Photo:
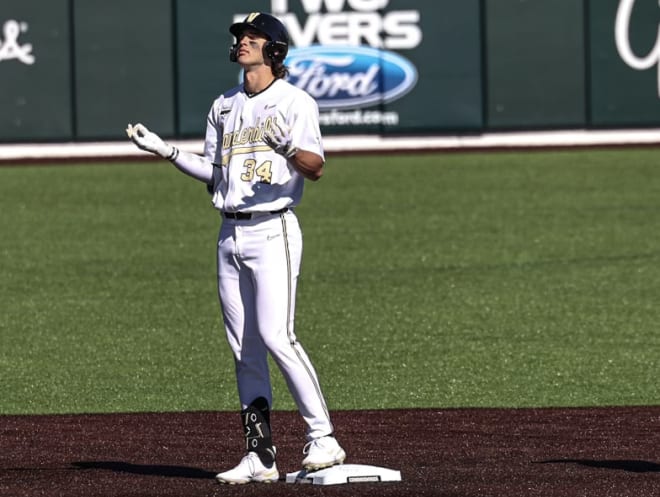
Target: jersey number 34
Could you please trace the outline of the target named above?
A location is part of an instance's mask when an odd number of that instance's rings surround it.
[[[257,161],[254,159],[246,159],[243,165],[244,171],[240,178],[244,181],[250,182],[254,179],[255,175],[258,177],[260,182],[270,184],[272,180],[272,173],[271,169],[272,165],[272,161],[269,160],[264,162],[257,166]]]

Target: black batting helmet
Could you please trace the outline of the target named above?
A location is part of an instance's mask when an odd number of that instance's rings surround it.
[[[265,46],[266,55],[274,61],[281,62],[285,59],[288,52],[289,40],[288,31],[281,21],[269,14],[258,12],[250,13],[242,22],[235,23],[230,26],[229,31],[238,39],[243,31],[247,29],[253,29],[265,35],[269,40]],[[235,53],[231,52],[234,57],[231,59],[235,62]]]

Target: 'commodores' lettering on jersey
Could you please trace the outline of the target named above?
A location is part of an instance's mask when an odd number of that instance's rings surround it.
[[[253,144],[263,142],[263,137],[266,130],[269,130],[273,123],[277,123],[277,118],[269,115],[264,122],[260,124],[258,120],[255,126],[248,126],[223,135],[222,146],[223,149],[229,149],[235,147],[241,147],[249,144]]]

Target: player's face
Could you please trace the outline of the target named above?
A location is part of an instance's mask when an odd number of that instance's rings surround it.
[[[242,32],[237,42],[238,43],[237,58],[238,63],[245,66],[263,64],[264,62],[264,46],[268,39],[258,31],[249,29]]]

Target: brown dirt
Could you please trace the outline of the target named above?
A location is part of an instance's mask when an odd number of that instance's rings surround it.
[[[213,474],[234,465],[242,455],[242,432],[237,414],[224,412],[33,416],[0,416],[0,497],[175,496],[179,497],[312,495],[317,496],[481,496],[642,497],[660,495],[660,407],[625,407],[619,408],[549,409],[440,409],[377,411],[338,411],[333,414],[339,440],[348,452],[347,463],[375,465],[401,470],[403,481],[395,483],[360,483],[334,486],[294,485],[284,483],[231,486],[216,484]],[[298,470],[302,456],[302,424],[296,412],[274,412],[273,427],[281,475]]]

